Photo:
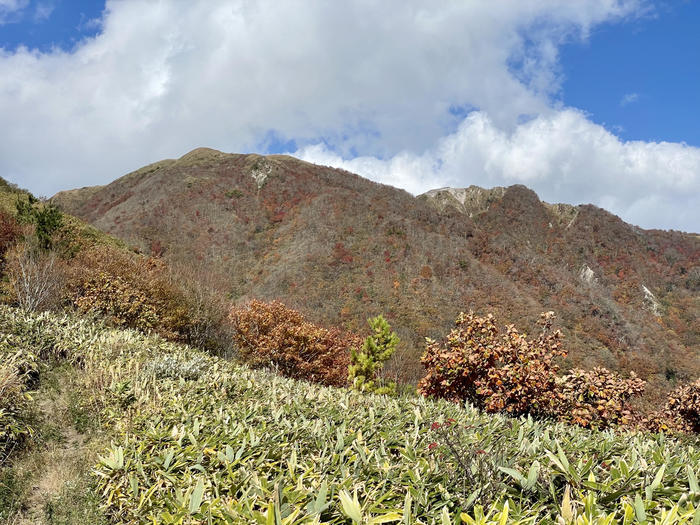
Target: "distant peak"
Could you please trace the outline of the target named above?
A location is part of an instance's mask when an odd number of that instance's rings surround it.
[[[203,147],[199,147],[187,153],[178,159],[179,161],[183,161],[202,160],[210,158],[216,158],[224,155],[224,153],[220,151],[211,148]]]

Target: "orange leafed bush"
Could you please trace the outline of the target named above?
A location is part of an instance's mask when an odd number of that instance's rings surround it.
[[[587,427],[606,428],[613,425],[627,425],[632,423],[635,417],[633,411],[625,404],[630,398],[641,395],[644,391],[646,383],[632,372],[629,379],[625,379],[616,373],[601,367],[588,371],[578,369],[570,370],[568,374],[560,379],[560,402],[557,406],[557,412],[559,419]]]
[[[552,312],[542,314],[540,321],[543,330],[535,340],[520,333],[511,325],[507,326],[505,335],[499,333],[493,316],[479,317],[472,312],[459,314],[455,327],[444,341],[440,343],[429,339],[422,361],[428,372],[419,384],[419,391],[424,395],[438,396],[457,401],[467,400],[489,412],[505,412],[516,415],[528,414],[539,415],[548,415],[553,412],[558,398],[556,376],[557,368],[553,361],[555,357],[566,355],[561,346],[561,332],[550,329],[554,316]]]
[[[328,385],[341,386],[347,384],[347,372],[351,348],[359,348],[363,342],[355,335],[344,333],[336,329],[325,329],[306,320],[302,314],[277,301],[267,303],[254,300],[245,305],[233,308],[230,317],[234,330],[234,337],[241,356],[255,367],[275,366],[284,376],[317,382]]]

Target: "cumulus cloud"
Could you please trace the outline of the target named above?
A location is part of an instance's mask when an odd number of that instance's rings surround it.
[[[448,2],[436,7],[417,0],[326,2],[302,0],[215,0],[196,2],[107,1],[99,35],[86,39],[69,52],[56,49],[46,53],[24,48],[0,52],[0,119],[6,124],[0,133],[0,174],[42,195],[77,186],[105,183],[139,166],[162,158],[179,156],[198,145],[230,151],[261,151],[272,137],[281,142],[294,140],[304,155],[350,160],[356,171],[416,192],[434,186],[502,183],[508,179],[553,191],[544,197],[564,201],[581,196],[577,188],[588,183],[605,184],[590,199],[609,195],[617,213],[657,207],[657,201],[639,201],[620,191],[616,181],[636,177],[642,193],[673,186],[684,175],[687,163],[697,162],[696,150],[681,145],[625,144],[575,111],[559,107],[558,49],[564,41],[585,38],[595,25],[636,16],[646,8],[642,0],[531,0]],[[598,170],[615,152],[631,152],[612,166],[647,165],[629,172],[582,170],[587,161]],[[670,222],[655,226],[689,227],[687,222]],[[590,137],[589,143],[578,143],[575,137]],[[658,165],[668,168],[651,175]]]
[[[679,224],[700,225],[700,210],[697,201],[700,184],[700,149],[677,143],[624,142],[601,126],[591,122],[579,111],[567,109],[540,116],[508,132],[502,130],[483,112],[475,111],[465,119],[456,132],[439,140],[435,146],[420,154],[404,151],[386,160],[364,157],[345,160],[322,145],[312,145],[295,153],[303,159],[364,174],[374,180],[405,188],[415,194],[442,186],[463,186],[465,182],[486,187],[523,183],[538,192],[541,198],[550,202],[595,203],[622,216],[632,223],[648,227],[675,227]]]

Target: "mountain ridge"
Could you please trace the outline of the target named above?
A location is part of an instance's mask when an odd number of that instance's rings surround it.
[[[571,353],[564,365],[603,366],[621,370],[637,370],[660,391],[668,389],[672,379],[700,374],[698,311],[700,241],[696,235],[638,228],[593,205],[544,204],[533,191],[523,186],[492,189],[437,189],[418,196],[339,170],[280,155],[228,154],[201,147],[179,158],[155,162],[102,187],[61,192],[52,199],[61,208],[147,252],[162,254],[174,263],[197,267],[217,280],[216,286],[237,302],[252,298],[281,299],[321,322],[359,330],[368,316],[384,313],[405,341],[392,368],[413,381],[420,375],[419,357],[423,338],[444,336],[459,310],[492,311],[503,320],[531,330],[540,311],[555,310],[560,316]]]

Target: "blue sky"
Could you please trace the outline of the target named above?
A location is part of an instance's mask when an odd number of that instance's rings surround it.
[[[145,164],[204,146],[235,152],[288,152],[310,161],[340,167],[417,194],[439,186],[526,184],[547,201],[597,204],[640,226],[700,231],[700,32],[700,2],[637,0],[517,0],[429,3],[413,0],[329,3],[304,0],[114,1],[0,0],[0,122],[14,123],[0,128],[0,175],[43,195],[78,186],[103,184]]]
[[[561,49],[561,67],[565,79],[562,88],[562,99],[566,105],[584,109],[595,122],[611,127],[623,138],[632,140],[684,142],[700,147],[700,9],[700,1],[677,1],[666,5],[658,4],[654,14],[626,24],[608,24],[594,30],[589,41],[572,43]]]
[[[68,50],[72,48],[83,38],[96,35],[100,30],[99,20],[105,5],[103,1],[77,0],[31,0],[21,9],[7,15],[6,23],[0,27],[0,46],[6,49],[12,50],[21,45],[46,51],[55,46]]]

